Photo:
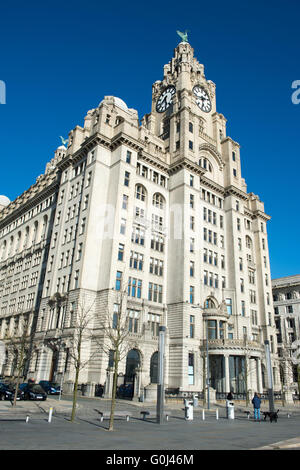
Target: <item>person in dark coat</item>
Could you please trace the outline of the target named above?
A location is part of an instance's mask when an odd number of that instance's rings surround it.
[[[233,396],[231,392],[229,392],[227,396],[227,400],[229,401],[233,400]]]
[[[261,400],[257,393],[255,393],[253,399],[252,398],[252,402],[254,409],[254,419],[256,420],[260,420],[260,412]]]

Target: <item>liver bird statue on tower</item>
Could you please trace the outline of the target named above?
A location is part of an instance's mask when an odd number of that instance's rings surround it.
[[[187,29],[184,33],[178,30],[176,31],[179,36],[181,37],[183,43],[184,42],[188,42],[188,31]]]

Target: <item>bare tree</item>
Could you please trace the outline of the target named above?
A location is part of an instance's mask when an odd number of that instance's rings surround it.
[[[7,331],[5,338],[5,344],[9,354],[13,359],[13,369],[12,373],[15,378],[15,391],[13,403],[13,406],[16,406],[17,400],[17,396],[21,378],[25,376],[25,367],[29,360],[30,351],[31,351],[30,345],[32,340],[32,335],[29,331],[29,315],[16,315],[14,320],[15,322],[15,326],[13,331]]]
[[[119,289],[121,290],[117,292],[113,309],[106,308],[107,310],[100,320],[100,327],[104,335],[104,337],[99,347],[109,356],[113,353],[113,381],[111,407],[109,425],[109,431],[113,431],[116,400],[117,382],[120,361],[124,359],[129,349],[129,343],[128,339],[129,331],[129,317],[127,309],[127,291]]]
[[[97,351],[88,354],[88,358],[84,355],[84,347],[93,340],[94,334],[94,320],[93,309],[95,301],[89,302],[85,296],[79,300],[76,312],[74,314],[75,318],[74,318],[72,327],[73,331],[73,336],[71,342],[71,346],[69,350],[69,356],[71,363],[73,363],[75,370],[75,376],[73,394],[73,403],[71,417],[71,422],[74,422],[76,413],[78,386],[80,371],[86,367],[88,363],[92,360]]]

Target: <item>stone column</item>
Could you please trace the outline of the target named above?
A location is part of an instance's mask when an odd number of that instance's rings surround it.
[[[113,380],[113,368],[108,366],[106,380],[105,385],[105,389],[104,398],[112,398]]]
[[[285,405],[293,405],[294,403],[293,399],[292,392],[291,390],[285,390],[283,393],[283,398]]]
[[[261,362],[261,358],[258,357],[257,360],[257,389],[258,393],[262,393],[263,392],[262,379],[262,373]]]
[[[228,393],[230,392],[230,382],[229,365],[229,356],[230,355],[226,354],[224,356],[224,363],[225,381],[225,392]]]
[[[84,396],[93,397],[95,396],[95,386],[96,384],[92,382],[88,382],[86,385],[85,391],[84,392]]]
[[[137,401],[138,400],[140,396],[141,386],[141,378],[142,372],[141,368],[137,368],[135,371],[134,389],[133,394],[133,401]]]

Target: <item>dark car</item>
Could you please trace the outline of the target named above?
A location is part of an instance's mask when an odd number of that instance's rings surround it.
[[[27,400],[41,400],[45,401],[47,398],[47,394],[43,388],[38,384],[31,383],[27,383],[25,384],[21,384],[20,388],[24,394],[24,399]]]
[[[54,395],[59,395],[60,393],[61,388],[60,385],[54,382],[46,381],[47,380],[43,380],[39,382],[39,384],[49,396],[49,394]]]
[[[124,384],[120,386],[119,386],[117,390],[117,397],[120,398],[130,398],[130,400],[133,396],[133,385],[131,384]]]
[[[7,384],[1,383],[0,386],[0,400],[8,400],[13,401],[14,399],[16,387],[15,386],[11,384]],[[17,395],[17,400],[20,400],[24,399],[24,394],[23,392],[19,387]]]

